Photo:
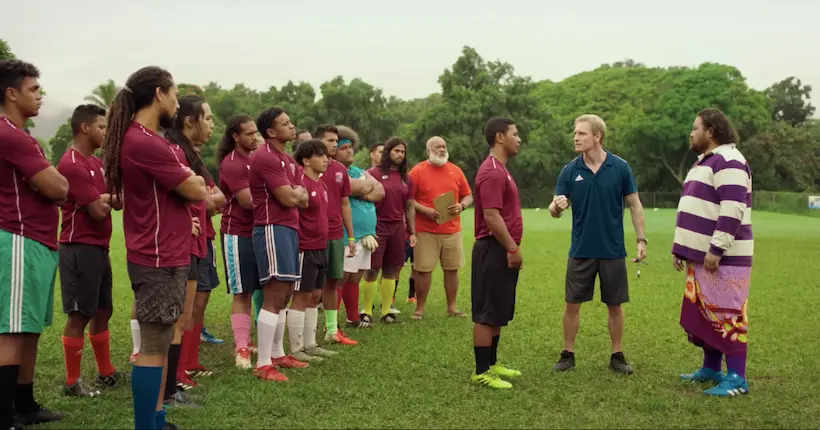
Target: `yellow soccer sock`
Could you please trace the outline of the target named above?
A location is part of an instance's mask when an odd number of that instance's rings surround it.
[[[376,294],[376,285],[377,281],[370,282],[363,280],[361,283],[361,289],[363,296],[362,307],[365,314],[372,316],[372,309],[374,302]]]
[[[380,285],[381,311],[381,316],[383,317],[389,314],[395,289],[395,284],[396,280],[383,278],[382,277]]]

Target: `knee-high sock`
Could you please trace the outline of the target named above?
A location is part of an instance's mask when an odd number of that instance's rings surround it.
[[[0,392],[0,428],[5,429],[11,428],[14,423],[14,406],[17,382],[19,371],[19,365],[5,365],[0,367],[0,387],[4,387]]]
[[[273,313],[262,308],[259,313],[257,330],[258,342],[258,352],[257,368],[272,364],[270,350],[271,352],[276,332],[279,319],[279,314]]]
[[[325,309],[325,319],[327,334],[331,336],[335,335],[338,331],[338,310],[331,310]]]
[[[372,316],[372,310],[376,294],[377,286],[377,281],[367,282],[369,281],[361,281],[361,288],[363,296],[362,305],[363,311],[364,313]],[[349,313],[352,310],[348,310]]]
[[[264,291],[261,289],[256,289],[252,295],[252,299],[255,315],[256,316],[255,320],[258,320],[258,317],[261,311],[262,306],[264,299]]]
[[[131,381],[134,416],[134,423],[135,429],[156,429],[156,419],[155,421],[157,399],[159,394],[162,381],[162,367],[133,366]]]
[[[109,331],[105,331],[93,335],[89,333],[88,335],[96,361],[99,373],[104,376],[109,376],[115,373],[115,368],[110,359],[110,335]]]
[[[234,336],[235,344],[235,352],[237,352],[241,349],[248,348],[250,334],[251,316],[244,313],[235,313],[231,315],[231,324]]]
[[[722,362],[722,353],[718,350],[711,347],[706,344],[703,348],[704,352],[703,367],[717,372],[721,372]]]
[[[500,335],[495,335],[497,336],[493,336],[491,346],[489,360],[489,365],[492,366],[496,364],[497,362],[497,356],[498,346],[500,339]]]
[[[305,341],[304,334],[306,311],[299,311],[290,309],[287,313],[287,327],[289,332],[290,346],[291,353],[299,351],[304,348]]]
[[[737,373],[741,377],[745,379],[746,377],[746,361],[747,355],[746,351],[739,353],[731,354],[726,356],[727,370],[729,374],[733,373]]]
[[[382,318],[383,317],[389,314],[391,308],[395,285],[396,280],[382,278],[380,285],[381,313]]]
[[[285,329],[287,325],[287,316],[288,310],[283,308],[278,315],[278,321],[272,345],[270,350],[272,358],[276,359],[285,356],[284,347],[283,345]],[[263,351],[260,344],[260,351]]]
[[[306,308],[304,312],[304,332],[303,330],[304,348],[316,347],[316,338],[318,319],[318,308]]]
[[[415,279],[411,278],[409,280],[409,287],[408,298],[414,298],[415,296]]]
[[[173,344],[169,346],[168,354],[166,380],[164,398],[169,398],[177,392],[177,387],[176,383],[178,378],[178,371],[181,357],[182,345],[180,344]]]
[[[82,352],[84,344],[84,338],[75,338],[62,336],[62,342],[64,351],[65,363],[66,377],[65,381],[66,385],[73,385],[81,375]]]
[[[191,342],[189,346],[190,350],[189,351],[188,363],[185,370],[190,370],[196,368],[203,368],[204,366],[200,363],[199,356],[199,352],[202,338],[201,335],[203,324],[197,324],[193,327],[191,338]]]
[[[345,283],[343,287],[342,294],[345,310],[347,320],[354,322],[359,322],[359,283]]]

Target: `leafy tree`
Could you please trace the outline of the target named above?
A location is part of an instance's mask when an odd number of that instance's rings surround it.
[[[73,136],[71,130],[70,119],[59,127],[55,135],[48,142],[48,144],[43,146],[50,148],[50,160],[53,165],[56,165],[62,157],[65,152],[71,144],[73,140]]]
[[[15,56],[11,50],[10,46],[8,44],[5,40],[1,39],[0,40],[0,60],[13,59],[15,58]]]
[[[107,82],[99,85],[93,89],[91,95],[86,96],[84,100],[89,103],[94,104],[106,110],[110,106],[120,89],[115,83],[113,79],[109,79]]]
[[[765,93],[772,101],[772,119],[775,121],[784,121],[794,126],[803,123],[812,116],[815,111],[815,107],[809,102],[812,89],[810,85],[803,85],[800,79],[793,76],[776,83],[764,91]]]

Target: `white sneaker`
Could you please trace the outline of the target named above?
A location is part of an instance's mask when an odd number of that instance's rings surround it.
[[[300,350],[292,353],[291,352],[291,356],[298,361],[304,362],[308,362],[317,363],[323,361],[322,357],[317,355],[315,356],[306,352],[305,350]]]
[[[396,307],[391,307],[390,309],[390,313],[395,314],[401,314],[401,311],[395,308]]]
[[[235,357],[235,367],[242,369],[249,369],[253,368],[252,363],[250,357],[250,350],[244,348],[236,352]]]
[[[305,348],[305,352],[311,356],[322,357],[331,357],[338,354],[338,352],[334,351],[327,350],[318,346],[310,346],[312,347]]]

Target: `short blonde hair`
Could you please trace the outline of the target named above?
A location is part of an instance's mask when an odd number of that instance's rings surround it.
[[[579,122],[587,122],[590,126],[591,132],[593,135],[597,133],[601,133],[601,143],[603,145],[606,134],[606,125],[604,121],[599,116],[592,114],[585,114],[576,118],[575,122],[576,126]]]

